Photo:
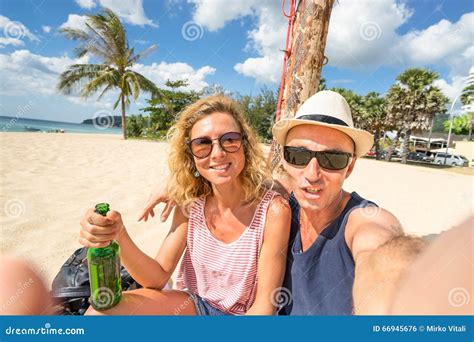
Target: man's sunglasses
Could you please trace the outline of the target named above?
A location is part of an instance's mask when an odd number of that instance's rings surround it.
[[[201,159],[208,157],[210,155],[213,148],[213,141],[217,140],[222,150],[229,153],[233,153],[238,151],[242,145],[243,137],[241,133],[237,132],[228,132],[219,137],[215,139],[211,139],[207,137],[202,137],[193,139],[189,143],[190,151],[196,158]]]
[[[312,151],[302,147],[284,146],[284,157],[285,161],[292,165],[299,166],[304,166],[308,165],[313,158],[316,158],[320,167],[330,170],[340,170],[345,168],[349,163],[352,156],[351,153],[335,151]]]

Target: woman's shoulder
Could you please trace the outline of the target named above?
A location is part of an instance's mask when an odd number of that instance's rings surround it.
[[[289,215],[291,211],[288,201],[285,196],[284,196],[279,192],[271,189],[267,189],[264,193],[262,200],[263,204],[264,204],[268,207],[267,211],[269,216],[277,216],[284,215],[288,214]]]
[[[267,207],[266,214],[266,231],[272,231],[278,233],[285,233],[290,230],[291,222],[291,209],[288,200],[283,196],[279,193],[271,190],[267,190],[269,194],[273,195],[270,200]]]
[[[263,188],[264,192],[266,191],[270,191],[286,198],[289,198],[290,194],[290,193],[285,185],[285,183],[280,179],[272,179],[265,181],[263,184]]]

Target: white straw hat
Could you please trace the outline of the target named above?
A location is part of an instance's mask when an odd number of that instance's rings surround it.
[[[354,128],[353,121],[350,108],[346,100],[339,93],[325,90],[317,93],[306,100],[298,110],[294,118],[283,119],[274,124],[272,130],[273,136],[279,144],[285,145],[287,135],[290,129],[299,125],[314,125],[332,128],[340,131],[351,137],[355,144],[355,155],[358,157],[365,155],[371,148],[374,142],[373,135],[366,131]]]

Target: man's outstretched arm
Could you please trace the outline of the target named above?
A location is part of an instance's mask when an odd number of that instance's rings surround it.
[[[474,260],[474,216],[470,216],[459,225],[441,234],[435,239],[430,244],[405,274],[395,295],[388,314],[401,315],[474,315],[474,307],[472,303],[474,296],[474,270],[473,266]]]
[[[353,290],[354,313],[360,315],[376,314],[380,315],[387,314],[394,295],[398,289],[400,281],[413,261],[425,249],[425,242],[420,238],[405,235],[400,223],[394,215],[383,209],[374,207],[369,210],[363,208],[355,210],[351,215],[348,223],[347,240],[355,261],[355,276]]]

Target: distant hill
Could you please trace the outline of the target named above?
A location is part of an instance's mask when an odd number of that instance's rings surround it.
[[[82,124],[87,124],[99,126],[116,127],[121,127],[122,119],[121,121],[121,116],[101,116],[96,118],[83,120]]]

